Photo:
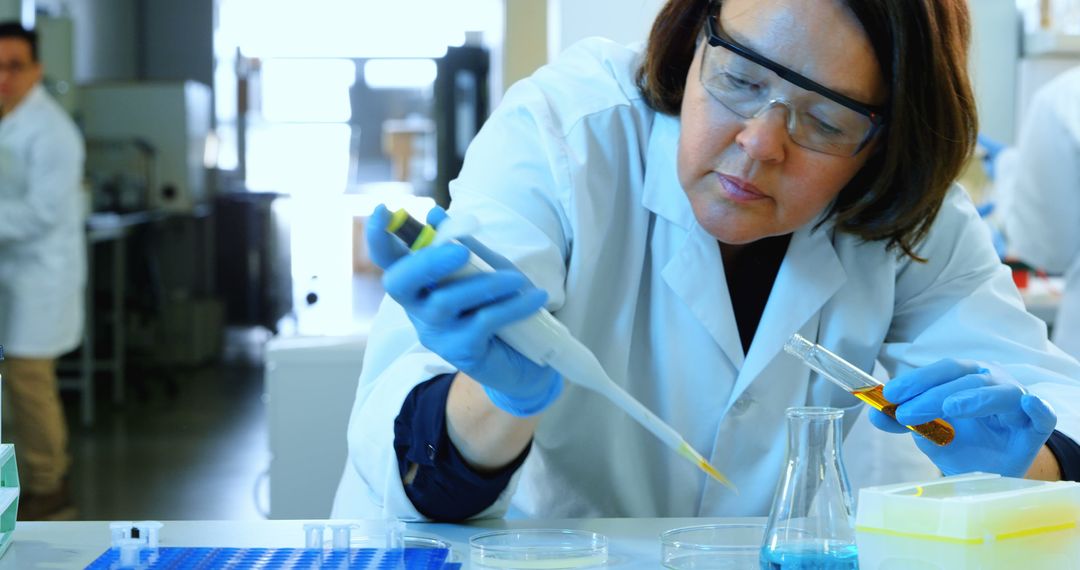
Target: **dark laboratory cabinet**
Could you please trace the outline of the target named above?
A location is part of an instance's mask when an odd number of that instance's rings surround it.
[[[276,332],[278,321],[292,310],[292,286],[289,224],[283,210],[289,198],[272,193],[233,192],[219,195],[216,199],[217,243],[216,270],[219,294],[225,304],[226,324],[238,326],[262,326]]]
[[[488,116],[489,106],[488,98],[490,63],[489,51],[481,47],[466,45],[459,47],[449,47],[445,56],[437,60],[437,75],[434,86],[437,160],[437,170],[433,196],[437,203],[445,207],[449,205],[448,183],[457,177],[462,167],[466,148],[478,132]]]

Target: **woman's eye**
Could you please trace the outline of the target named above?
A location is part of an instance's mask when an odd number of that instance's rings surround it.
[[[820,134],[831,137],[839,136],[843,134],[843,130],[820,118],[811,116],[812,122],[815,128]]]
[[[760,88],[760,84],[748,80],[744,78],[724,71],[721,75],[721,79],[730,87],[734,89],[745,90],[756,90]]]

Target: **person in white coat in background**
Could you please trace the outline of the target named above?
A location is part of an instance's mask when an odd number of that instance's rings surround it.
[[[348,433],[349,453],[332,516],[450,520],[497,516],[571,517],[766,516],[784,464],[788,406],[827,405],[844,408],[848,428],[866,407],[783,352],[783,344],[796,331],[869,371],[878,360],[892,377],[884,391],[906,425],[944,417],[956,428],[956,440],[943,448],[915,435],[917,446],[946,474],[975,471],[1052,479],[1080,476],[1080,365],[1048,342],[1044,324],[1025,312],[1016,288],[993,250],[987,228],[954,180],[974,146],[978,123],[965,64],[970,24],[965,0],[670,0],[661,8],[643,52],[597,39],[583,41],[511,89],[468,149],[464,168],[452,187],[451,217],[470,214],[480,223],[473,237],[495,251],[477,253],[504,267],[495,252],[519,268],[450,280],[469,254],[461,244],[434,245],[411,254],[385,230],[390,214],[381,206],[368,221],[368,240],[388,294],[372,328]],[[597,358],[611,378],[672,426],[739,487],[739,495],[712,481],[604,399],[527,360],[493,335],[499,328],[531,314],[545,305]],[[871,409],[873,425],[890,432],[911,433],[892,419]],[[436,224],[447,215],[436,208],[427,219]]]
[[[1025,119],[1017,145],[1001,152],[994,161],[994,189],[999,201],[997,212],[1007,243],[1007,253],[1034,267],[1065,276],[1065,287],[1054,323],[1052,340],[1073,357],[1080,358],[1080,66],[1062,74],[1039,89],[1033,98]]]
[[[81,190],[84,149],[82,138],[70,117],[41,87],[42,67],[38,60],[36,35],[14,22],[0,23],[0,342],[5,352],[3,383],[5,405],[10,411],[21,475],[22,494],[19,506],[20,520],[70,518],[74,513],[68,480],[67,428],[58,392],[56,373],[56,357],[77,347],[82,336],[86,271],[83,196]]]

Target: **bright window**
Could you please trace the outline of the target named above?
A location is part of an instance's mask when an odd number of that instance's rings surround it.
[[[347,122],[351,117],[351,104],[348,91],[356,79],[356,67],[353,61],[345,59],[269,59],[262,64],[262,113],[265,120],[273,122]]]
[[[433,58],[443,55],[447,46],[462,45],[466,30],[491,30],[498,27],[498,0],[306,0],[300,3],[293,0],[224,0],[220,14],[222,26],[237,30],[235,41],[246,56],[263,58],[276,57],[344,58],[403,57]]]
[[[373,59],[364,62],[364,80],[368,87],[375,89],[411,89],[426,88],[434,82],[437,72],[437,67],[435,61],[430,59]]]

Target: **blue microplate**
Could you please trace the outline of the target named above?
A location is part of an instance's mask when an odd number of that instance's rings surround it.
[[[137,570],[195,570],[225,568],[240,570],[322,570],[329,569],[352,570],[396,570],[404,554],[405,570],[459,570],[462,564],[446,562],[450,552],[445,549],[391,549],[355,548],[348,551],[290,548],[195,548],[163,547],[156,549],[145,549],[141,551]],[[119,549],[114,548],[108,550],[88,566],[86,570],[121,570],[119,559]]]

